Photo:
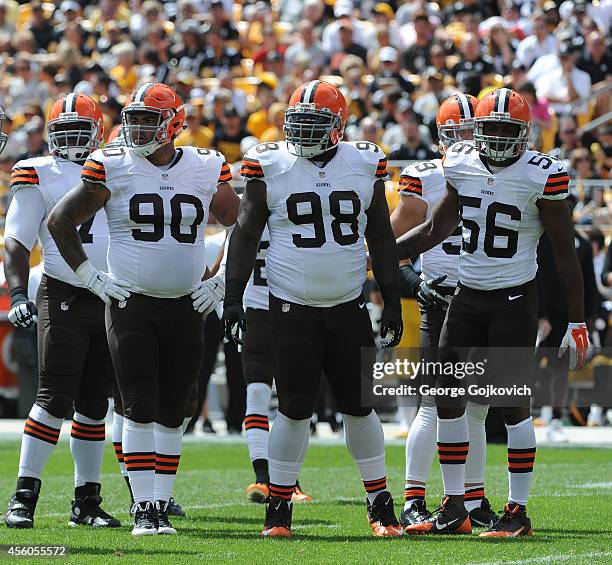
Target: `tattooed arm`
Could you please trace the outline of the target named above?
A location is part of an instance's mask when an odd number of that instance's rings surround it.
[[[66,262],[74,271],[87,260],[77,228],[89,219],[106,204],[111,195],[110,191],[101,184],[84,181],[66,194],[52,210],[47,221],[48,228],[62,256]]]

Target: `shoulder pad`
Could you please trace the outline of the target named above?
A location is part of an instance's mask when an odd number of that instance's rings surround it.
[[[247,180],[269,178],[279,175],[289,170],[295,162],[297,157],[288,152],[286,142],[269,142],[256,145],[248,150],[243,159],[241,169],[241,175]]]
[[[227,182],[232,179],[232,173],[224,155],[220,152],[213,149],[201,148],[190,146],[183,146],[181,149],[187,154],[192,154],[212,168],[218,167],[219,171],[218,183]]]
[[[13,166],[11,176],[11,189],[15,191],[26,186],[30,186],[39,187],[40,181],[37,168],[37,164],[40,167],[39,158],[20,160]]]
[[[399,188],[400,192],[415,194],[421,196],[423,187],[422,183],[423,179],[431,179],[438,177],[444,183],[444,175],[441,162],[438,158],[434,160],[424,161],[410,164],[401,171],[399,182]]]
[[[364,172],[377,178],[384,179],[388,177],[387,164],[387,158],[383,150],[377,145],[371,142],[363,141],[356,141],[352,142],[342,142],[341,146],[345,147],[346,157],[351,163],[356,165],[360,172]]]

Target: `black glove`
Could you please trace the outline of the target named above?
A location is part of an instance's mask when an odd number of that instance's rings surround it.
[[[422,281],[416,294],[416,298],[419,304],[424,307],[437,307],[447,311],[449,304],[449,300],[439,293],[435,288],[446,279],[448,275],[443,275],[436,278]]]
[[[400,277],[400,286],[401,296],[405,298],[416,298],[420,286],[423,281],[417,273],[413,269],[412,265],[404,265],[399,267]]]
[[[380,335],[382,339],[382,347],[388,348],[397,346],[401,339],[403,331],[403,326],[401,309],[384,307],[380,323]]]
[[[246,330],[246,315],[241,303],[236,303],[225,306],[223,312],[223,321],[224,335],[227,340],[238,345],[242,345],[242,335]]]
[[[29,328],[37,322],[37,309],[34,302],[30,301],[24,289],[16,289],[10,293],[11,299],[11,308],[8,314],[8,320],[14,327]]]

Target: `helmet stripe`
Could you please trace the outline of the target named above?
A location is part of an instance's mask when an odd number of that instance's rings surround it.
[[[314,95],[317,88],[321,81],[317,80],[309,82],[305,88],[303,94],[302,92],[302,97],[301,102],[310,103],[314,103]]]
[[[66,97],[64,101],[63,107],[63,111],[66,112],[75,112],[76,110],[76,96],[75,94],[71,92]]]
[[[497,89],[495,103],[496,112],[501,113],[508,113],[509,109],[509,90],[506,88]]]
[[[466,96],[462,93],[457,93],[456,98],[458,105],[461,119],[472,118],[474,113],[470,111],[470,107],[469,102]]]
[[[144,99],[148,91],[153,87],[153,83],[147,83],[143,85],[137,90],[137,91],[134,97],[134,102],[144,102]]]

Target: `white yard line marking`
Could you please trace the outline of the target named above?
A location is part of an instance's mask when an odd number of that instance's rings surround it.
[[[510,565],[528,565],[542,563],[572,562],[579,558],[582,559],[589,559],[601,557],[608,557],[612,556],[612,552],[589,552],[587,553],[568,554],[556,555],[548,555],[540,557],[536,557],[528,559],[511,561],[504,561],[505,564]],[[473,563],[469,565],[499,565],[499,561]]]

